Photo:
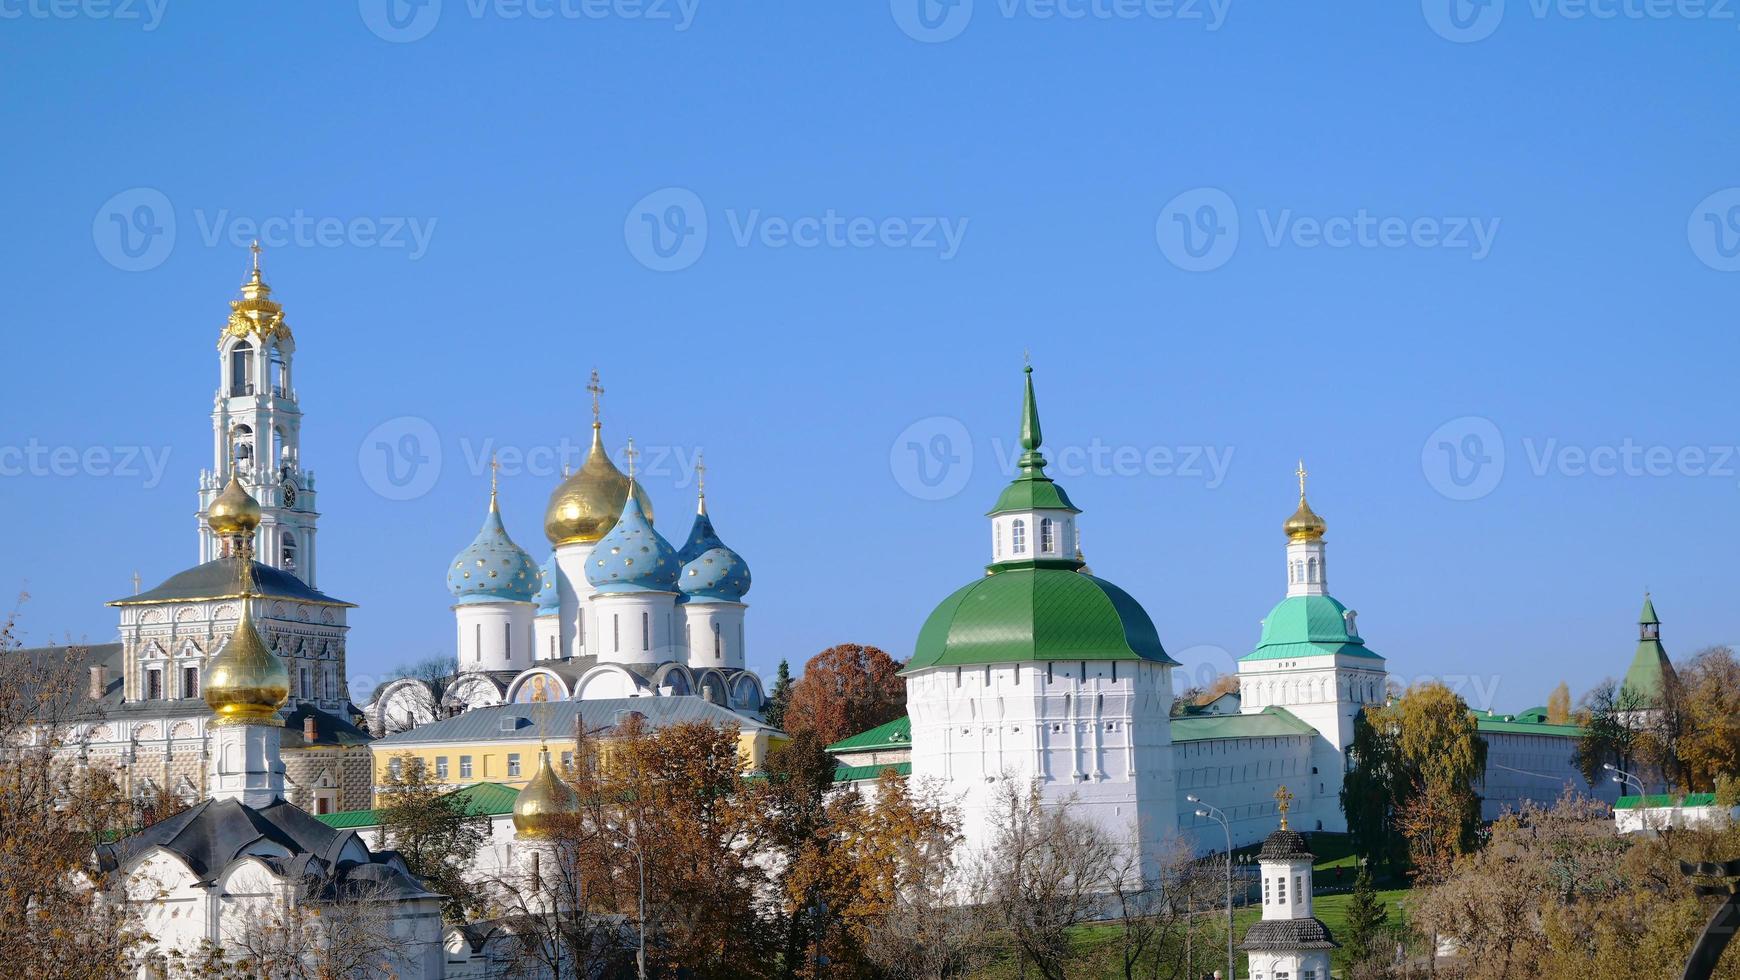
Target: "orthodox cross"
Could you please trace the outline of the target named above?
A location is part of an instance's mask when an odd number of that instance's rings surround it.
[[[1298,478],[1300,499],[1304,501],[1306,492],[1306,483],[1307,471],[1304,466],[1301,458],[1298,463],[1296,474]]]
[[[490,464],[491,471],[491,501],[493,507],[496,500],[498,489],[498,479],[500,466],[498,456],[492,452]]]
[[[141,577],[139,572],[135,570],[132,576],[132,581],[135,595],[139,594],[141,590]]]
[[[705,475],[707,467],[704,462],[704,455],[697,453],[694,470],[696,475],[698,492],[701,497],[704,497],[705,489]]]
[[[252,271],[257,279],[260,272],[260,257],[262,250],[258,240],[254,239],[250,245],[251,258],[252,264]]]
[[[625,452],[628,468],[628,475],[631,482],[635,479],[635,461],[639,454],[634,447],[634,441],[631,435],[627,441],[627,446]]]
[[[601,409],[600,398],[605,391],[600,382],[600,374],[595,367],[591,372],[589,382],[585,389],[592,394],[592,409],[594,417],[594,426],[600,424]]]
[[[1283,784],[1277,790],[1274,795],[1277,805],[1277,809],[1280,815],[1280,828],[1284,830],[1288,828],[1287,816],[1291,803],[1296,796]]]

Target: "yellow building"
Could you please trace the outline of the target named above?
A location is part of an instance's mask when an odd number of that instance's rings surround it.
[[[453,718],[431,723],[371,742],[375,787],[382,786],[397,767],[419,763],[438,783],[460,787],[488,781],[519,789],[537,772],[539,751],[546,745],[552,753],[552,763],[570,764],[577,731],[583,731],[588,738],[604,739],[636,713],[649,731],[686,723],[703,723],[739,731],[739,750],[747,769],[761,769],[770,750],[787,741],[785,734],[753,718],[693,696],[676,696],[510,704],[473,709]]]

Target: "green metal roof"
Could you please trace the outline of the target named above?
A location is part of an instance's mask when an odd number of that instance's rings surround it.
[[[1271,706],[1257,713],[1220,715],[1203,715],[1175,717],[1171,720],[1171,735],[1173,743],[1209,740],[1264,737],[1312,736],[1317,730],[1283,707]]]
[[[1645,796],[1622,796],[1614,803],[1615,809],[1657,808],[1678,806],[1687,807],[1715,806],[1717,801],[1714,793],[1697,793],[1678,798],[1664,794],[1657,794]]]
[[[1544,721],[1531,720],[1529,715],[1495,715],[1490,712],[1473,712],[1479,732],[1493,734],[1545,735],[1569,737],[1580,737],[1586,732],[1582,726],[1570,724],[1551,724]]]
[[[940,604],[923,625],[904,673],[932,667],[1057,660],[1134,660],[1176,665],[1163,648],[1151,619],[1132,596],[1107,581],[1076,571],[1031,562],[1027,567],[993,566],[992,573],[959,589]]]
[[[903,777],[911,775],[911,762],[877,765],[846,766],[837,768],[834,775],[834,783],[851,782],[877,779],[886,771],[891,769]]]
[[[518,789],[494,782],[479,782],[452,791],[452,795],[463,799],[467,816],[495,816],[511,814],[519,793]],[[355,829],[380,825],[379,808],[314,815],[316,819],[336,829]]]
[[[1240,660],[1253,661],[1339,655],[1382,660],[1381,656],[1365,646],[1363,639],[1349,632],[1345,616],[1346,607],[1331,596],[1289,596],[1274,607],[1264,621],[1258,647]]]
[[[864,751],[893,746],[911,746],[911,721],[909,716],[903,716],[870,730],[851,736],[828,746],[825,751],[834,752]]]
[[[992,516],[1006,512],[1045,509],[1056,509],[1079,513],[1065,491],[1044,474],[1046,461],[1040,450],[1042,435],[1032,380],[1032,368],[1029,364],[1025,369],[1025,385],[1021,431],[1021,444],[1024,451],[1018,462],[1020,472],[1016,478],[1002,493],[987,516]]]
[[[1673,675],[1674,669],[1658,637],[1651,637],[1640,640],[1621,686],[1622,692],[1634,695],[1646,704],[1653,705],[1659,703],[1665,687],[1667,678]]]
[[[1639,625],[1661,625],[1654,608],[1652,599],[1646,592],[1646,599],[1640,616]]]

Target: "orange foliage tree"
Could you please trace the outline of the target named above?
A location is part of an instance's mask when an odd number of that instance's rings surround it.
[[[842,643],[823,651],[808,661],[800,679],[793,685],[784,720],[788,732],[814,731],[824,745],[889,722],[905,714],[905,682],[898,674],[901,665],[877,647]]]

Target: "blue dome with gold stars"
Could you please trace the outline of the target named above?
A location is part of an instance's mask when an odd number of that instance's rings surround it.
[[[537,606],[538,615],[546,615],[559,613],[560,601],[557,579],[558,574],[555,555],[553,553],[539,569],[540,586],[533,600]]]
[[[681,565],[675,548],[659,534],[645,515],[637,495],[630,493],[615,526],[597,542],[587,562],[586,578],[601,593],[618,593],[643,591],[676,592]]]
[[[539,568],[530,556],[513,542],[506,531],[492,490],[490,509],[483,525],[473,542],[456,556],[448,571],[448,587],[460,603],[497,602],[531,602],[540,585]]]
[[[677,585],[688,600],[704,602],[708,600],[740,601],[750,588],[751,580],[749,569],[744,559],[720,540],[711,523],[702,497],[688,540],[678,554],[678,559],[684,565]]]

